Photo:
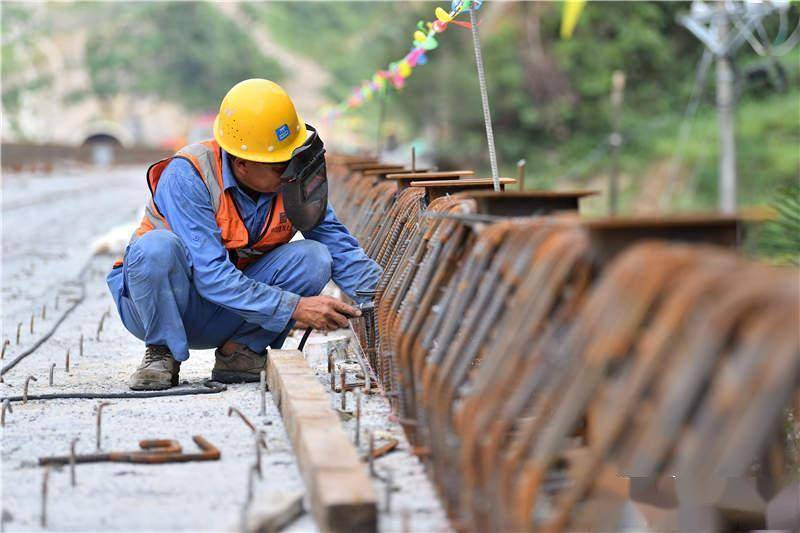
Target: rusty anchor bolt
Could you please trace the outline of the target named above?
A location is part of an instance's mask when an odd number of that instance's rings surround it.
[[[2,359],[4,358],[7,347],[10,345],[10,340],[7,339],[3,342],[2,349],[0,352],[0,359]]]
[[[28,397],[28,390],[30,381],[38,381],[36,377],[32,376],[28,376],[25,381],[24,383],[23,394],[23,403],[27,403]]]
[[[96,447],[98,451],[102,449],[101,443],[101,439],[102,433],[101,434],[102,414],[103,408],[107,406],[112,405],[111,402],[101,402],[97,405],[96,412]]]
[[[0,427],[5,427],[5,422],[6,412],[13,413],[13,409],[11,403],[9,399],[3,401],[2,407],[0,411]]]
[[[69,463],[70,467],[70,480],[71,486],[75,487],[77,483],[76,482],[76,468],[75,470],[76,462],[76,455],[75,451],[77,443],[79,439],[77,437],[71,440],[70,447],[70,459]]]
[[[79,355],[82,356],[84,355],[84,335],[82,334],[80,335],[79,344]]]
[[[47,309],[46,304],[44,304],[42,305],[41,314],[41,318],[42,320],[46,320],[46,313]]]
[[[266,371],[262,370],[260,373],[260,416],[265,416],[266,414]]]
[[[69,373],[70,369],[70,349],[68,348],[65,355],[65,372]]]
[[[105,311],[101,317],[100,321],[99,321],[97,330],[96,335],[96,341],[100,341],[100,335],[103,330],[104,322],[106,318],[106,317],[110,316],[110,312],[109,311]]]
[[[49,375],[49,386],[53,386],[54,382],[54,372],[56,365],[56,363],[52,363],[50,368]]]
[[[243,421],[252,432],[257,433],[257,429],[247,417],[236,407],[230,406],[228,410],[228,414],[229,418],[233,413],[237,414],[239,418]]]
[[[34,332],[35,314],[33,312],[31,315],[30,322],[30,326],[29,328],[30,334],[33,334]]]
[[[23,324],[22,322],[19,322],[17,326],[16,333],[16,344],[19,345],[20,343],[21,331]]]
[[[46,466],[44,470],[42,483],[41,496],[41,519],[40,523],[42,528],[47,528],[47,503],[48,487],[50,472],[50,467]]]

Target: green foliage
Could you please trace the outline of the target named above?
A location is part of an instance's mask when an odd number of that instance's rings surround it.
[[[777,218],[765,224],[758,235],[758,252],[772,259],[778,263],[800,265],[800,184],[795,184],[781,188],[775,195],[772,205],[777,214]]]
[[[236,82],[252,77],[263,77],[280,80],[284,74],[274,60],[263,57],[244,29],[224,16],[211,4],[203,2],[167,2],[163,3],[127,3],[110,6],[118,12],[113,22],[94,28],[87,42],[86,55],[93,90],[99,97],[110,97],[122,91],[140,95],[151,95],[183,104],[186,108],[200,111],[213,109],[221,96]]]

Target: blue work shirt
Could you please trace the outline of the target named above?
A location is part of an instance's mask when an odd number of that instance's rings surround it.
[[[193,166],[186,159],[175,158],[165,168],[159,180],[154,199],[160,213],[164,216],[173,232],[178,235],[188,250],[193,268],[193,281],[200,295],[205,299],[240,315],[248,322],[255,323],[270,331],[281,331],[286,328],[300,298],[297,294],[248,278],[233,265],[221,238],[221,230],[217,224],[209,192]],[[357,241],[336,217],[333,208],[329,205],[321,223],[311,231],[302,233],[304,238],[317,241],[326,246],[332,257],[332,280],[348,295],[356,301],[355,290],[374,290],[381,275],[381,268],[367,256]],[[253,199],[240,187],[233,174],[227,153],[222,151],[222,173],[224,190],[230,192],[246,227],[251,234],[258,234],[266,221],[275,193],[261,193]]]

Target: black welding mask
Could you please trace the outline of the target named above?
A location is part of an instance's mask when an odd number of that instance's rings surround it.
[[[324,144],[315,129],[306,123],[306,129],[312,133],[304,144],[293,151],[292,156],[285,170],[281,176],[284,208],[289,219],[294,227],[301,232],[309,231],[317,226],[322,220],[326,213],[328,192]]]

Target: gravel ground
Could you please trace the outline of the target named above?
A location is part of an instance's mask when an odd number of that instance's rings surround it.
[[[51,329],[80,289],[74,282],[85,265],[86,299],[68,316],[48,341],[6,374],[0,388],[2,396],[21,395],[26,376],[34,376],[29,393],[127,391],[126,380],[141,358],[143,345],[126,331],[116,315],[104,279],[114,257],[91,255],[91,240],[120,224],[131,223],[145,199],[144,167],[103,170],[74,167],[58,176],[21,174],[3,176],[2,225],[2,340],[9,339],[4,366]],[[68,468],[50,470],[47,504],[47,531],[143,531],[166,530],[216,531],[239,529],[247,491],[247,480],[255,454],[252,433],[239,419],[227,417],[228,406],[236,406],[266,432],[269,450],[263,455],[264,478],[255,482],[254,508],[265,505],[272,495],[304,489],[280,416],[268,394],[266,416],[259,416],[259,396],[257,384],[229,386],[222,394],[166,398],[113,400],[103,411],[102,450],[135,451],[139,439],[166,438],[179,440],[187,453],[196,449],[191,436],[201,434],[223,452],[220,461],[157,465],[106,463],[78,465],[76,487],[71,487]],[[68,454],[70,440],[78,437],[77,453],[95,452],[95,410],[98,400],[55,400],[15,403],[2,431],[2,506],[5,531],[40,530],[43,469],[37,465],[37,457]],[[385,513],[385,484],[377,478],[374,485],[381,501],[380,530],[449,531],[448,523],[419,461],[412,455],[398,425],[390,423],[388,403],[380,396],[363,397],[361,451],[366,452],[367,431],[375,430],[377,437],[392,436],[400,441],[398,449],[375,462],[379,473],[393,472],[391,513]],[[213,351],[193,351],[191,359],[181,366],[181,380],[197,387],[208,377],[213,361]],[[331,340],[344,337],[346,333],[312,335],[306,352],[321,381],[327,384],[326,355]],[[308,512],[289,526],[286,531],[317,531]],[[51,364],[55,364],[53,387],[47,384]],[[354,419],[344,422],[347,433],[354,434]],[[70,371],[65,372],[65,354],[70,351]],[[98,325],[106,311],[103,329],[97,340]],[[84,354],[78,354],[81,334],[84,339]],[[34,314],[34,334],[30,334],[30,315]],[[338,404],[338,394],[331,393],[331,405]],[[15,343],[19,323],[20,343]]]

